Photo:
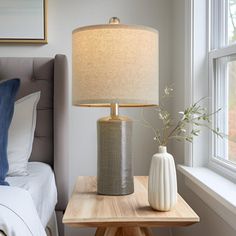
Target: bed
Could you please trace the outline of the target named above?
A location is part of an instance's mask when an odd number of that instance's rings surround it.
[[[37,120],[32,151],[28,167],[29,175],[22,177],[6,177],[11,186],[16,186],[29,192],[32,198],[41,221],[44,227],[48,228],[47,233],[48,235],[52,234],[52,228],[55,227],[55,218],[51,217],[48,212],[52,212],[52,206],[57,202],[55,210],[58,216],[62,215],[68,201],[68,134],[68,69],[67,60],[65,55],[56,55],[55,58],[14,58],[0,57],[0,78],[21,78],[21,86],[18,93],[17,99],[21,98],[29,94],[37,91],[41,91],[41,97],[37,109]],[[56,181],[56,187],[55,184],[54,177]]]

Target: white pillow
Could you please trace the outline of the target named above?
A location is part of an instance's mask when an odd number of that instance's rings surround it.
[[[34,137],[34,133],[36,125],[36,117],[37,113],[36,109],[38,102],[40,98],[40,92],[36,92],[24,97],[20,99],[15,102],[13,118],[9,129],[8,136],[8,146],[7,151],[9,167],[8,176],[27,175],[27,166],[32,150],[33,141]]]

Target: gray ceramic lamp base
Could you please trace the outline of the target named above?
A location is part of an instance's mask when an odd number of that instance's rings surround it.
[[[134,192],[132,165],[132,121],[128,118],[119,116],[114,119],[110,117],[105,117],[98,120],[97,125],[98,158],[97,169],[97,190],[98,194],[109,195],[125,195],[130,194]]]

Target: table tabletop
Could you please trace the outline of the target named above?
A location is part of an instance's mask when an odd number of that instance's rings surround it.
[[[133,194],[122,196],[112,196],[98,195],[96,191],[97,187],[96,177],[92,176],[79,176],[76,182],[74,190],[65,212],[63,219],[63,223],[70,226],[81,227],[136,227],[134,226],[145,227],[172,226],[186,226],[199,222],[199,217],[184,200],[179,194],[177,203],[171,211],[165,212],[156,211],[151,208],[148,202],[148,196],[147,192],[148,178],[147,176],[138,176],[134,177],[134,188],[135,190]]]

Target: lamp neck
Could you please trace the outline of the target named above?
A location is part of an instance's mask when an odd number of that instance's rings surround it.
[[[117,102],[113,103],[111,103],[110,114],[112,118],[117,118],[119,115],[119,103]]]

